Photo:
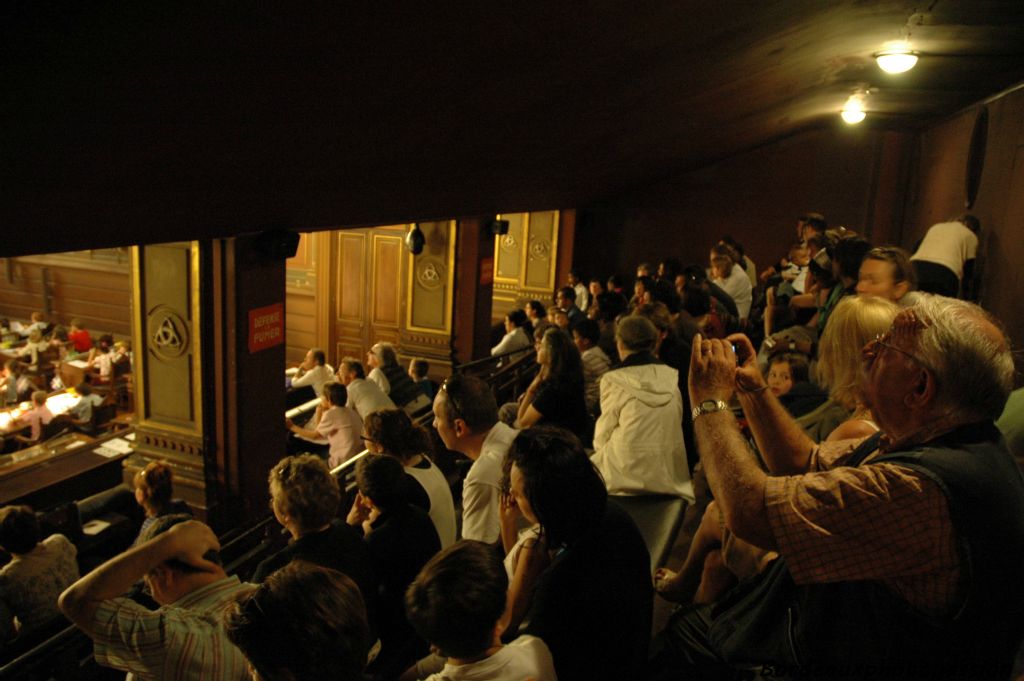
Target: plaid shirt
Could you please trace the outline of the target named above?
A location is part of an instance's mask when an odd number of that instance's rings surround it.
[[[102,665],[129,672],[128,681],[135,679],[150,681],[247,681],[250,677],[246,660],[239,649],[229,642],[221,626],[221,616],[224,609],[239,593],[252,587],[231,576],[198,589],[170,604],[153,611],[126,598],[118,598],[104,601],[96,612],[93,628],[96,661]]]
[[[878,580],[925,615],[940,616],[949,612],[957,601],[957,588],[961,575],[956,538],[945,496],[935,482],[912,469],[892,463],[870,464],[881,453],[876,451],[858,468],[843,466],[862,439],[820,444],[812,455],[808,474],[768,478],[765,495],[768,518],[779,550],[797,584],[863,580]]]

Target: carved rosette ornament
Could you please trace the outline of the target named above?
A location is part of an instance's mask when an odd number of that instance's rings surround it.
[[[502,251],[509,253],[515,253],[517,249],[518,245],[514,235],[510,232],[503,236],[500,240],[500,247]]]
[[[551,243],[544,239],[537,238],[530,240],[529,249],[530,258],[537,260],[549,260],[551,249]]]

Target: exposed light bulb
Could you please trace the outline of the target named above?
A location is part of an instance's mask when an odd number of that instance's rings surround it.
[[[903,73],[913,68],[918,61],[918,56],[914,54],[908,49],[904,50],[897,50],[885,51],[875,54],[875,58],[878,65],[882,70],[888,73],[893,74]]]
[[[857,124],[863,121],[866,116],[861,98],[855,95],[848,99],[841,112],[841,118],[848,124]]]

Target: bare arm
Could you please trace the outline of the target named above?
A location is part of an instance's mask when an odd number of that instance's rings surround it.
[[[769,390],[756,362],[756,354],[747,336],[736,334],[726,340],[736,345],[741,362],[736,371],[736,382],[739,400],[759,450],[772,475],[791,475],[805,472],[809,464],[810,456],[815,444]]]
[[[91,635],[96,612],[102,602],[121,596],[149,572],[169,560],[177,559],[202,570],[213,572],[221,570],[220,566],[206,560],[202,557],[208,550],[219,549],[218,540],[209,527],[197,521],[189,521],[175,526],[166,532],[108,561],[72,585],[60,596],[59,607],[72,623]]]
[[[712,491],[723,513],[727,527],[739,537],[761,548],[775,549],[775,540],[768,521],[764,498],[767,476],[758,466],[747,445],[731,412],[727,410],[698,416],[694,423],[695,437]],[[696,405],[706,400],[728,401],[732,396],[737,376],[736,358],[727,340],[703,340],[699,334],[694,339],[690,370],[689,387],[692,403]]]

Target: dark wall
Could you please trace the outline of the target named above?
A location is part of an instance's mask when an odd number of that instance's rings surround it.
[[[1021,264],[1024,260],[1024,89],[1018,89],[988,103],[989,122],[986,158],[976,202],[970,211],[982,222],[981,265],[981,303],[1002,320],[1017,348],[1024,344],[1024,309],[1020,302],[1024,281]],[[918,160],[915,168],[913,188],[909,195],[904,243],[911,246],[922,236],[930,225],[956,216],[965,211],[965,180],[969,143],[980,105],[971,108],[922,132],[918,140]]]
[[[875,197],[889,197],[894,186],[903,184],[905,135],[860,128],[836,127],[809,131],[761,147],[712,166],[671,178],[661,183],[587,207],[582,216],[576,242],[576,263],[588,275],[617,272],[631,276],[637,263],[673,255],[686,262],[707,263],[709,249],[722,235],[729,234],[745,246],[747,253],[760,268],[777,259],[795,237],[796,218],[805,211],[823,212],[831,225],[842,225],[887,240],[903,206],[889,198],[882,210],[875,210]]]

